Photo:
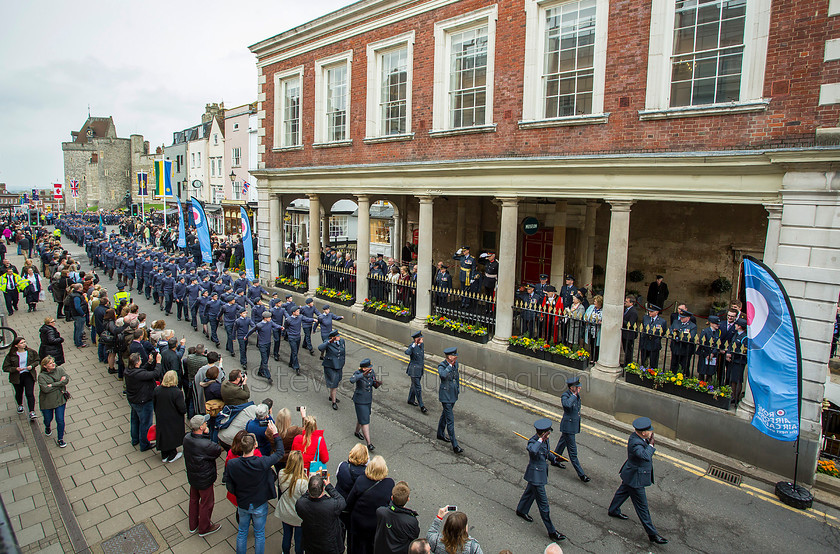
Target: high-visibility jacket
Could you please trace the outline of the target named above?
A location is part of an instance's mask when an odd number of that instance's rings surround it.
[[[22,291],[29,285],[29,281],[27,279],[23,279],[19,274],[13,273],[12,275],[14,279],[15,287],[17,290]],[[0,274],[0,291],[7,292],[9,283],[8,274]]]
[[[119,306],[121,301],[124,299],[128,305],[130,302],[130,293],[125,291],[120,291],[114,294],[114,305]]]

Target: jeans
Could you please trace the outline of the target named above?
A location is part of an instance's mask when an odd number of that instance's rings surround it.
[[[282,525],[283,538],[282,547],[282,554],[290,554],[291,550],[292,540],[294,534],[295,554],[303,554],[302,531],[302,526],[293,526],[284,522]]]
[[[100,340],[99,341],[97,350],[99,362],[107,362],[107,350],[100,336]]]
[[[209,530],[212,524],[211,519],[215,501],[214,494],[214,488],[212,485],[205,489],[198,489],[194,487],[190,486],[189,513],[189,524],[190,530],[198,530],[199,533],[203,533]]]
[[[458,443],[454,433],[454,403],[442,403],[442,413],[440,417],[437,432],[437,436],[444,436],[446,431],[449,435],[453,448],[458,447]]]
[[[268,504],[267,502],[259,506],[249,505],[248,508],[238,507],[239,521],[239,526],[236,543],[236,550],[237,554],[246,554],[247,548],[247,539],[250,525],[252,520],[254,525],[255,545],[255,554],[264,554],[265,546],[265,529],[268,512]]]
[[[139,404],[129,403],[131,408],[130,427],[130,433],[132,445],[140,444],[140,450],[145,451],[151,448],[151,445],[147,439],[148,431],[152,424],[154,409],[152,400]]]
[[[239,347],[240,357],[240,362],[242,366],[247,366],[247,355],[248,339],[237,339]]]
[[[62,440],[64,435],[65,427],[64,413],[66,405],[62,405],[52,409],[41,409],[44,420],[45,429],[50,427],[54,416],[56,421],[57,431],[57,439]]]
[[[82,339],[85,321],[85,316],[74,316],[74,342],[75,346],[80,346],[84,343]]]

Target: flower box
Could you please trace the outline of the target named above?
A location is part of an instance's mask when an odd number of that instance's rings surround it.
[[[390,312],[386,310],[378,310],[366,307],[362,309],[364,312],[372,314],[389,319],[405,323],[407,323],[411,321],[413,317],[410,313],[406,314],[397,314]]]
[[[430,316],[426,318],[427,327],[437,332],[483,344],[488,342],[490,335],[486,328],[476,325],[449,319],[444,316]]]
[[[488,334],[480,335],[476,335],[462,332],[455,330],[453,332],[453,336],[481,344],[485,344],[489,341],[490,335]]]
[[[350,306],[354,305],[355,301],[354,299],[345,300],[335,297],[331,297],[321,294],[316,294],[316,296],[327,301],[327,302],[331,304],[335,304],[345,306]]]
[[[276,287],[285,290],[289,290],[295,292],[304,292],[308,289],[305,287],[297,287],[281,283],[276,285]]]
[[[580,370],[586,370],[589,366],[589,359],[575,359],[560,355],[551,353],[549,354],[551,362],[569,367]]]
[[[722,409],[729,410],[731,403],[731,398],[724,396],[717,396],[675,385],[671,383],[663,383],[661,388],[654,387],[654,382],[650,379],[645,379],[633,373],[625,373],[625,382],[647,388],[656,390],[682,398]]]

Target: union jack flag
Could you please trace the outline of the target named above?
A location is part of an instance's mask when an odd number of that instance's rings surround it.
[[[250,186],[249,182],[243,181],[242,190],[243,193],[247,192]]]
[[[71,193],[74,198],[77,198],[79,195],[79,181],[74,179],[70,181],[70,185]]]

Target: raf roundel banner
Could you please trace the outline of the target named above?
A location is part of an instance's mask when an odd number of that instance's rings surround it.
[[[746,304],[748,347],[747,372],[756,410],[751,424],[765,434],[781,441],[795,441],[799,435],[799,413],[801,374],[801,358],[798,331],[789,299],[780,281],[767,266],[750,257],[745,257],[743,263]]]
[[[197,235],[202,256],[202,263],[212,263],[212,252],[207,219],[202,204],[195,197],[191,197],[191,202],[193,219],[195,223]]]

